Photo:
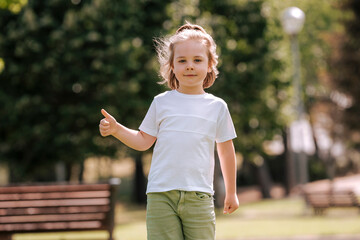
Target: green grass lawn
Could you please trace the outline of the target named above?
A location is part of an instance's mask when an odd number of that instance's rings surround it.
[[[349,234],[360,234],[360,219],[359,210],[355,208],[347,209],[331,209],[323,216],[314,216],[311,209],[306,208],[303,199],[284,199],[280,200],[267,200],[259,202],[240,206],[236,213],[230,216],[224,216],[218,215],[217,224],[217,237],[220,239],[233,239],[237,237],[271,237],[311,235],[326,235]]]
[[[322,216],[313,216],[311,210],[306,208],[302,199],[294,198],[288,198],[280,200],[267,200],[255,203],[241,205],[239,209],[231,215],[225,216],[221,214],[221,210],[217,210],[217,239],[222,240],[249,237],[293,236],[312,235],[360,234],[360,217],[359,210],[355,208],[347,209],[331,209]],[[142,240],[146,239],[145,213],[145,208],[133,207],[118,205],[116,217],[117,225],[114,233],[116,240]],[[106,239],[106,233],[102,232],[86,232],[82,233],[41,234],[20,234],[15,236],[14,240],[48,240],[57,239],[66,240],[85,239],[89,240],[96,239]]]

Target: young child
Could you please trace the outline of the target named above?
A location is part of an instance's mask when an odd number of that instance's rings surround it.
[[[211,36],[200,26],[187,23],[178,29],[173,36],[156,41],[158,57],[161,67],[160,72],[164,82],[173,90],[164,92],[155,97],[140,127],[140,131],[129,129],[117,122],[114,118],[102,108],[101,112],[105,118],[100,121],[100,132],[102,136],[112,135],[128,146],[136,150],[143,151],[148,149],[156,142],[153,153],[147,188],[147,229],[148,239],[158,240],[181,239],[215,239],[215,218],[213,198],[214,153],[215,141],[219,156],[226,189],[226,195],[224,205],[224,214],[233,213],[239,205],[236,193],[236,163],[234,147],[232,140],[236,135],[231,117],[226,104],[223,100],[205,92],[204,89],[209,88],[218,76],[216,46]]]

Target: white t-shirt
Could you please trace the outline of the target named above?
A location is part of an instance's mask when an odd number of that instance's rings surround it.
[[[236,134],[232,120],[226,104],[223,100],[210,94],[206,93],[198,95],[191,95],[183,94],[175,90],[162,93],[155,97],[139,129],[144,132],[157,138],[154,149],[148,181],[147,193],[154,192],[163,192],[172,190],[197,191],[213,194],[214,156],[214,150],[215,142],[224,142],[236,138]]]

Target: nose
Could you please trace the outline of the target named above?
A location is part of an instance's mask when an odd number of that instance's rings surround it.
[[[192,65],[188,65],[186,68],[186,70],[194,70],[194,69]]]

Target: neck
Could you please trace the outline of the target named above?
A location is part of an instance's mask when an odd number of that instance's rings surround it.
[[[180,87],[176,90],[179,92],[185,94],[193,95],[197,95],[204,94],[205,92],[203,88],[199,89],[190,89],[182,87]]]

